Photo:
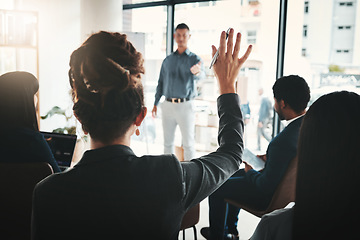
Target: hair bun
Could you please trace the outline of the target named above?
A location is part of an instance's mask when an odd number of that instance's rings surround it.
[[[106,94],[110,90],[115,88],[121,91],[125,90],[129,86],[131,82],[130,71],[126,69],[122,66],[110,58],[104,56],[97,53],[91,53],[85,60],[81,65],[81,74],[85,87],[86,85],[87,90],[93,93],[97,93]]]
[[[74,111],[84,127],[90,134],[92,138],[105,142],[109,141],[125,133],[134,121],[144,106],[143,89],[141,82],[141,73],[144,73],[143,60],[142,56],[126,38],[126,34],[103,32],[99,32],[91,36],[76,50],[71,54],[69,77],[74,103]]]

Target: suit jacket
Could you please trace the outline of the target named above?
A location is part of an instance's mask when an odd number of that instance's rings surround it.
[[[292,122],[269,143],[266,154],[267,160],[264,169],[260,172],[252,169],[246,173],[246,179],[257,189],[259,193],[266,196],[268,201],[271,201],[272,196],[284,175],[288,167],[291,160],[296,156],[297,150],[297,145],[300,127],[303,119],[303,116]]]
[[[147,156],[137,157],[128,146],[115,145],[93,150],[87,151],[79,163],[70,170],[50,176],[38,184],[34,191],[32,225],[32,239],[177,239],[183,215],[191,207],[195,205],[213,192],[239,168],[243,147],[243,123],[237,94],[224,94],[218,98],[219,132],[218,138],[219,144],[217,151],[188,162],[179,162],[174,155]]]

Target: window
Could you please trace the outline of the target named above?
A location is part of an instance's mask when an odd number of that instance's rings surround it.
[[[257,0],[248,0],[249,5],[255,5],[259,4],[259,1]]]
[[[353,27],[349,26],[338,26],[339,31],[340,30],[345,30],[343,29],[349,30]]]
[[[353,6],[353,2],[339,2],[339,5],[342,6]]]
[[[250,44],[255,44],[256,42],[256,31],[248,31],[247,34],[247,43]]]
[[[217,86],[215,77],[212,70],[208,68],[211,61],[211,45],[218,46],[220,32],[228,29],[231,22],[235,32],[241,32],[243,36],[240,49],[241,55],[249,44],[255,44],[246,65],[241,70],[237,79],[237,87],[243,105],[249,104],[251,110],[250,119],[245,128],[247,136],[245,142],[250,150],[257,151],[257,121],[261,98],[258,93],[258,89],[261,87],[265,90],[264,94],[268,97],[272,99],[272,86],[275,79],[267,76],[276,76],[276,51],[266,52],[257,50],[265,47],[267,41],[276,42],[278,33],[278,17],[268,19],[264,22],[258,18],[248,16],[253,16],[254,6],[249,6],[247,1],[244,0],[242,6],[239,0],[227,0],[225,1],[216,1],[216,6],[200,7],[193,6],[191,3],[175,4],[174,21],[175,26],[179,23],[184,22],[188,24],[191,32],[191,37],[189,41],[189,49],[202,58],[206,74],[206,78],[201,81],[197,84],[199,96],[195,103],[196,109],[204,109],[195,113],[198,119],[195,131],[196,149],[213,150],[217,148],[217,143],[216,136],[217,132],[216,128],[210,128],[202,127],[201,124],[206,126],[209,112],[216,112],[215,103],[212,99],[216,99],[217,91]],[[274,16],[278,16],[279,10],[277,4],[266,4],[267,7],[260,10]],[[261,137],[261,150],[265,151],[268,144],[267,140]],[[268,125],[265,131],[271,135],[272,129],[272,124]],[[176,49],[176,43],[173,48]],[[175,136],[181,136],[179,133]]]
[[[351,51],[348,49],[336,49],[336,53],[348,53]]]
[[[259,106],[259,98],[256,94],[258,87],[262,86],[266,89],[270,90],[267,95],[272,96],[271,87],[275,80],[264,76],[276,76],[276,49],[267,48],[266,53],[257,49],[263,49],[263,43],[268,41],[265,37],[277,42],[278,26],[278,18],[261,20],[253,17],[254,9],[259,6],[261,12],[271,12],[273,16],[278,16],[278,5],[276,0],[263,1],[247,0],[234,0],[212,1],[207,4],[198,4],[204,1],[184,3],[188,0],[169,0],[160,2],[174,3],[174,25],[184,21],[190,27],[192,36],[189,43],[189,48],[203,59],[207,76],[200,87],[201,93],[206,96],[213,94],[216,89],[214,85],[215,79],[212,71],[208,69],[211,58],[209,51],[211,44],[218,44],[218,33],[229,28],[229,22],[233,22],[235,30],[243,33],[242,50],[251,42],[256,42],[256,47],[254,47],[247,66],[241,69],[239,76],[247,79],[246,94],[245,99],[249,100],[251,111],[251,118],[256,117],[244,128],[248,138],[245,143],[251,148],[254,144],[254,131],[257,113]],[[360,42],[349,41],[349,45],[344,45],[343,38],[349,39],[348,34],[344,35],[342,31],[348,30],[359,31],[359,25],[349,22],[342,23],[333,21],[335,16],[332,5],[312,4],[310,13],[310,0],[303,1],[288,1],[287,25],[288,29],[285,46],[284,75],[297,74],[304,77],[308,82],[314,96],[319,92],[323,94],[328,91],[320,82],[321,74],[329,71],[329,64],[337,64],[342,70],[350,66],[353,74],[360,75],[360,65],[355,60],[360,59],[354,47]],[[343,9],[347,7],[352,8],[357,2],[350,0],[337,0],[335,8]],[[319,12],[325,12],[333,17],[325,19],[320,18]],[[296,24],[299,15],[306,16],[303,23]],[[156,72],[159,65],[154,68],[147,68],[147,76],[150,71]],[[324,26],[334,26],[333,31],[324,29]],[[303,39],[295,38],[297,34],[303,34]],[[165,37],[167,26],[162,26]],[[158,41],[154,38],[150,41],[154,44]],[[128,0],[139,2],[148,0]],[[312,25],[310,33],[308,25]],[[155,74],[155,82],[159,76]],[[144,17],[139,15],[140,20]],[[261,16],[269,16],[265,14]]]
[[[306,48],[302,48],[302,56],[306,57]]]
[[[137,49],[142,52],[145,60],[144,63],[146,71],[142,79],[144,86],[146,104],[150,106],[153,104],[155,92],[161,64],[166,55],[166,7],[162,6],[158,6],[156,7],[152,7],[132,9],[123,11],[123,28],[126,33]],[[153,16],[145,21],[143,21],[143,16]]]
[[[303,37],[307,37],[307,36],[308,32],[307,34],[308,28],[308,26],[307,25],[303,25]]]
[[[309,106],[319,97],[330,92],[345,90],[352,91],[359,94],[360,88],[355,87],[360,84],[360,52],[356,46],[360,46],[359,39],[354,37],[355,32],[360,31],[360,25],[356,23],[356,18],[350,18],[350,12],[353,11],[355,17],[357,13],[354,9],[349,12],[351,5],[357,2],[348,0],[335,1],[336,6],[321,4],[317,4],[311,5],[311,11],[307,14],[302,7],[304,3],[297,3],[297,1],[288,1],[287,21],[289,24],[286,37],[284,67],[284,75],[296,74],[303,77],[308,82],[311,92],[311,98]],[[290,23],[297,21],[299,14],[303,14],[304,18],[303,23],[296,26]],[[302,32],[304,37],[300,40],[294,37],[295,32]],[[330,16],[328,19],[323,19],[323,15]],[[337,69],[329,66],[336,65]],[[341,15],[337,12],[339,8]],[[333,31],[330,26],[334,26]],[[347,6],[350,2],[350,7]],[[344,17],[343,13],[347,14]],[[301,68],[298,67],[301,63]]]
[[[309,13],[309,2],[307,1],[305,1],[304,6],[304,13]]]

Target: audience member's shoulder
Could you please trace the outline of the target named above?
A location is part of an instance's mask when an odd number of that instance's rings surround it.
[[[139,156],[139,161],[143,162],[146,161],[150,163],[148,164],[157,164],[155,165],[162,164],[171,165],[178,162],[178,161],[175,155],[173,154],[163,154],[161,155],[144,155],[140,157]]]
[[[66,176],[66,172],[67,171],[63,172],[54,173],[48,176],[39,182],[36,186],[37,189],[53,189],[53,186],[57,184],[64,184],[61,179]]]
[[[269,213],[264,215],[262,218],[263,221],[274,221],[278,220],[285,221],[287,220],[292,221],[292,217],[294,212],[294,208],[281,208],[283,209],[278,209],[273,211]]]
[[[264,215],[261,219],[251,239],[257,240],[260,239],[262,240],[267,239],[286,240],[291,238],[293,213],[293,208],[283,208]]]
[[[41,133],[37,131],[26,128],[12,128],[7,131],[7,135],[8,134],[16,136],[19,136],[31,138],[43,138]]]

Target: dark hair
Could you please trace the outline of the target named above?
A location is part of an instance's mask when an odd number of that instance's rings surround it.
[[[299,113],[306,109],[308,103],[310,99],[310,90],[308,85],[305,80],[301,77],[296,75],[290,75],[288,76],[282,77],[278,79],[273,86],[273,92],[274,96],[277,101],[284,100],[285,103],[290,105],[291,108],[297,113]]]
[[[90,136],[95,139],[104,143],[109,143],[125,133],[141,112],[144,105],[143,87],[141,83],[141,74],[144,74],[143,60],[142,56],[127,39],[125,34],[106,32],[102,31],[92,35],[76,50],[72,53],[70,61],[69,79],[72,91],[74,105],[73,107],[74,113],[80,121],[85,131],[89,132]]]
[[[358,224],[354,219],[359,213],[360,200],[358,189],[360,180],[358,171],[360,167],[360,157],[359,153],[360,143],[359,139],[360,131],[360,96],[355,93],[343,91],[328,94],[321,97],[311,105],[304,118],[300,132],[298,146],[298,171],[296,193],[296,201],[293,226],[293,239],[351,239],[358,231]]]
[[[178,29],[188,29],[186,30],[190,31],[189,27],[184,23],[181,23],[177,25],[175,29],[175,31]]]
[[[35,107],[34,102],[34,96],[39,89],[39,85],[38,81],[35,76],[30,73],[26,72],[14,71],[16,72],[12,72],[6,73],[0,76],[0,131],[5,129],[14,128],[26,128],[38,131],[38,126]]]

